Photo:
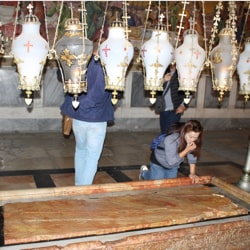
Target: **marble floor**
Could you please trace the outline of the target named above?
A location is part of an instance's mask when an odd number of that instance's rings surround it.
[[[21,133],[1,134],[0,143],[0,190],[31,189],[53,187],[74,186],[74,169],[73,165],[74,157],[74,149],[75,143],[73,133],[69,137],[65,137],[59,132],[51,133]],[[103,152],[99,164],[98,170],[93,184],[134,181],[138,180],[139,171],[141,164],[149,164],[150,150],[149,146],[151,141],[157,134],[157,132],[134,132],[126,131],[122,132],[108,132],[106,138]],[[209,130],[204,132],[202,154],[197,167],[197,174],[215,176],[233,184],[237,184],[243,174],[242,170],[245,165],[248,149],[250,129],[233,129],[229,130]],[[179,177],[188,175],[188,166],[184,162],[179,170]]]

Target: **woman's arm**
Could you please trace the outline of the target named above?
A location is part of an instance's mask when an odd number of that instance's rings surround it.
[[[189,178],[191,178],[193,184],[194,183],[199,183],[199,178],[196,174],[196,164],[189,164],[190,170]]]

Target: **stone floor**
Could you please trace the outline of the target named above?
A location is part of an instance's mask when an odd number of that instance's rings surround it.
[[[73,134],[67,138],[60,133],[29,133],[23,134],[19,133],[5,134],[1,134],[0,143],[0,190],[29,189],[48,187],[55,187],[70,186],[74,185],[74,169],[73,165],[74,149],[75,143]],[[138,179],[140,165],[149,163],[150,150],[149,146],[151,141],[157,134],[157,132],[108,132],[105,143],[103,152],[99,163],[99,167],[94,182],[94,184],[134,181]],[[232,130],[208,130],[204,132],[204,138],[201,158],[197,166],[197,175],[209,175],[218,177],[232,184],[237,184],[243,174],[242,170],[245,165],[248,149],[250,129],[236,129]],[[188,175],[188,166],[184,162],[179,171],[179,177]]]

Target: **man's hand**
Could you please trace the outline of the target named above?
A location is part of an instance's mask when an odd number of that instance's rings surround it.
[[[176,114],[178,114],[183,113],[186,109],[184,105],[179,105],[177,109],[176,110]]]
[[[171,74],[169,73],[167,74],[165,74],[164,79],[164,81],[169,81],[171,78]]]

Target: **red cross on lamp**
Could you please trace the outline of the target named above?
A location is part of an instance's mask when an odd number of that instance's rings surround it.
[[[109,45],[106,44],[105,48],[102,49],[103,53],[104,51],[104,56],[107,57],[108,57],[108,51],[110,51],[110,48],[106,47]]]
[[[18,88],[25,92],[25,101],[28,106],[32,103],[33,95],[32,96],[33,91],[37,91],[40,90],[40,83],[42,75],[43,68],[46,61],[47,55],[49,50],[49,46],[47,42],[40,34],[40,23],[37,17],[32,14],[32,5],[28,4],[29,14],[25,16],[25,20],[22,26],[22,32],[19,36],[14,39],[13,44],[12,51],[14,58],[14,60],[17,66],[19,77],[19,83]]]
[[[27,49],[27,53],[30,53],[30,48],[35,46],[33,46],[33,43],[32,45],[30,41],[29,41],[25,44],[24,45]]]

